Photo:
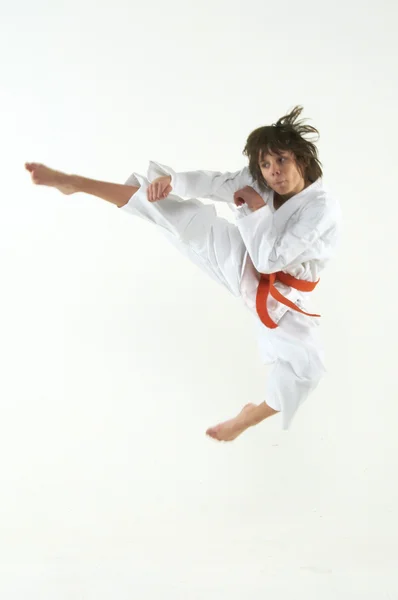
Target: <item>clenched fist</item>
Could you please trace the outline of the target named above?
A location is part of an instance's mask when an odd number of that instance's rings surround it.
[[[258,194],[251,186],[247,186],[239,190],[234,193],[234,202],[236,206],[241,206],[245,204],[253,211],[257,210],[262,207],[266,204],[260,194]]]
[[[171,176],[161,176],[153,181],[147,188],[147,197],[150,202],[154,202],[166,198],[170,194],[172,190],[171,181]]]

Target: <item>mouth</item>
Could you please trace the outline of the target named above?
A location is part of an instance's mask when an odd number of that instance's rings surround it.
[[[275,182],[275,185],[281,185],[287,181],[285,180],[281,180],[283,181]]]

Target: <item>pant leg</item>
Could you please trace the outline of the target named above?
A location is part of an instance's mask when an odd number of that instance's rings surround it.
[[[238,228],[227,220],[218,216],[213,205],[208,205],[196,200],[184,200],[172,194],[166,198],[154,203],[148,202],[146,192],[149,182],[145,177],[135,174],[127,180],[129,185],[136,185],[141,187],[120,210],[140,217],[156,225],[177,248],[181,252],[219,283],[225,287],[235,296],[240,296],[240,286],[243,264],[246,250]]]
[[[266,392],[266,402],[274,409],[282,412],[282,428],[288,429],[298,409],[301,405],[316,388],[325,373],[323,346],[319,334],[319,326],[313,319],[288,310],[280,321],[278,328],[265,332],[270,343],[269,352],[273,365],[267,381]]]
[[[272,368],[269,374],[266,386],[266,401],[269,406],[275,410],[281,412],[282,420],[282,429],[288,430],[297,411],[302,404],[317,387],[323,375],[322,371],[314,372],[311,376],[303,377],[299,377],[292,367],[291,364],[281,359],[277,359]]]

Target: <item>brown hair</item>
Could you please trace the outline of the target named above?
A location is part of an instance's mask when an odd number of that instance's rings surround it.
[[[249,135],[243,152],[249,159],[249,169],[252,176],[262,191],[269,189],[259,167],[259,159],[266,153],[271,152],[279,155],[282,151],[291,151],[294,155],[303,177],[312,183],[322,176],[322,167],[318,155],[318,151],[314,143],[319,137],[318,130],[297,119],[304,109],[300,106],[296,106],[289,114],[279,119],[275,124],[258,128]],[[313,141],[304,138],[304,134],[317,134],[317,139]]]

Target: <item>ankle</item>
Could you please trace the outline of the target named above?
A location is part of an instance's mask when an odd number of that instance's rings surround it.
[[[260,405],[254,405],[252,409],[248,411],[247,417],[248,427],[254,426],[260,423],[265,419],[277,413],[278,412],[270,407],[263,401]]]
[[[259,406],[254,404],[249,405],[251,406],[246,407],[243,415],[243,419],[242,419],[245,426],[246,428],[251,427],[257,424],[262,419],[259,419]]]

